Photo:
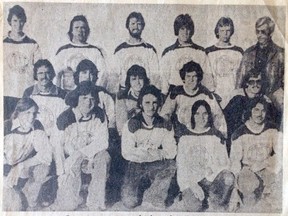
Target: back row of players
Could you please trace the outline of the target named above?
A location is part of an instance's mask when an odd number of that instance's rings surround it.
[[[37,43],[25,35],[22,30],[26,20],[25,10],[17,5],[9,10],[8,21],[12,28],[4,42],[4,112],[8,119],[5,123],[5,177],[8,197],[6,209],[25,209],[15,191],[20,190],[26,195],[29,209],[34,210],[39,206],[39,191],[43,183],[47,181],[52,157],[56,164],[58,183],[57,197],[50,210],[74,210],[82,203],[80,194],[82,173],[92,176],[85,204],[89,210],[105,210],[105,187],[111,160],[107,150],[109,143],[116,139],[118,133],[122,138],[122,155],[128,162],[122,189],[122,200],[125,206],[131,208],[140,204],[149,208],[151,203],[164,210],[170,182],[177,168],[177,181],[180,188],[182,203],[175,201],[175,205],[181,206],[179,210],[203,210],[202,202],[210,198],[209,207],[216,203],[216,208],[235,210],[237,203],[251,203],[250,199],[257,202],[263,193],[267,198],[264,203],[271,203],[271,193],[280,192],[272,189],[278,180],[282,150],[278,130],[281,126],[283,105],[284,50],[273,43],[271,38],[275,25],[269,17],[263,17],[257,20],[256,25],[257,44],[244,51],[239,47],[231,45],[230,38],[234,32],[233,20],[222,16],[215,28],[215,34],[219,41],[213,46],[205,49],[193,43],[191,38],[194,33],[194,23],[188,14],[178,16],[174,23],[175,34],[178,38],[176,43],[164,50],[159,66],[155,48],[140,37],[145,24],[142,14],[134,12],[127,17],[126,26],[130,35],[129,40],[116,48],[113,61],[114,68],[107,70],[104,55],[100,49],[86,42],[90,32],[88,22],[84,16],[75,16],[71,22],[68,34],[71,42],[58,50],[56,56],[52,60],[42,59]],[[138,191],[144,177],[149,178],[152,184],[140,199]],[[19,185],[19,179],[29,179],[22,188],[14,187]],[[18,205],[9,206],[11,199],[20,201]],[[238,190],[242,193],[242,199],[237,199]],[[118,91],[116,100],[110,95]],[[231,139],[233,144],[229,163]],[[247,191],[247,177],[251,184]]]

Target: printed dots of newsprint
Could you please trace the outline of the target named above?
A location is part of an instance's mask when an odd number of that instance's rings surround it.
[[[131,4],[4,2],[3,7],[4,37],[3,42],[3,81],[4,121],[2,210],[7,211],[91,211],[116,213],[145,212],[174,214],[184,212],[261,213],[282,213],[283,159],[283,128],[285,22],[286,16],[285,6],[244,5]]]

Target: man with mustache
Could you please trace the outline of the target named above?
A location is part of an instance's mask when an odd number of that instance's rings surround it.
[[[90,33],[90,30],[88,22],[85,16],[79,15],[73,18],[70,23],[70,27],[68,33],[70,43],[67,44],[59,48],[53,60],[53,64],[55,68],[56,74],[56,85],[62,88],[67,91],[70,91],[76,88],[73,78],[73,73],[75,73],[77,65],[84,59],[88,59],[92,61],[97,67],[99,71],[98,77],[97,84],[105,88],[106,88],[107,78],[107,74],[105,61],[104,57],[103,50],[96,46],[87,43],[88,37]]]
[[[121,89],[125,89],[125,82],[128,69],[133,65],[138,65],[143,67],[146,71],[151,83],[157,87],[161,84],[159,83],[160,77],[158,73],[159,71],[159,65],[156,50],[152,45],[146,42],[141,38],[142,32],[145,26],[145,22],[143,17],[141,13],[137,12],[133,12],[129,14],[126,20],[126,27],[129,32],[129,39],[118,46],[115,50],[113,58],[113,62],[114,62],[112,70],[113,75],[110,79],[109,90],[114,93],[118,92],[119,88]]]
[[[28,88],[24,91],[23,98],[30,98],[35,101],[39,108],[38,114],[37,116],[50,140],[51,145],[54,147],[54,150],[57,173],[58,175],[63,172],[62,159],[60,155],[62,151],[58,142],[58,130],[56,124],[57,117],[66,109],[66,107],[64,99],[67,93],[62,89],[53,84],[52,81],[55,76],[55,72],[53,67],[51,63],[46,59],[41,59],[36,62],[34,66],[34,72],[33,76],[36,83]]]
[[[250,69],[254,68],[258,71],[260,71],[263,77],[267,77],[267,80],[269,85],[265,92],[267,94],[273,93],[275,91],[280,88],[282,83],[284,79],[284,49],[275,44],[272,39],[272,34],[275,28],[275,24],[273,20],[269,17],[262,17],[257,20],[255,27],[257,39],[258,40],[257,44],[252,46],[245,51],[238,72],[236,84],[239,88],[243,77]]]
[[[281,199],[282,181],[282,133],[278,131],[272,123],[267,120],[266,116],[268,104],[264,98],[256,98],[251,100],[243,117],[244,124],[235,131],[232,136],[232,142],[230,158],[231,164],[231,170],[236,177],[237,181],[236,187],[241,193],[242,197],[240,203],[241,203],[239,211],[264,212],[269,209],[269,212],[274,212],[281,209],[281,202],[278,201]]]
[[[281,119],[281,115],[277,110],[275,106],[270,99],[270,98],[265,95],[265,91],[267,88],[267,82],[265,78],[260,72],[255,70],[256,69],[252,69],[247,72],[243,78],[243,83],[242,81],[241,89],[238,89],[232,92],[233,97],[232,97],[227,105],[224,109],[224,114],[227,122],[228,134],[228,140],[230,140],[231,135],[234,133],[236,129],[240,127],[243,123],[243,115],[245,111],[248,107],[249,103],[256,98],[262,98],[267,101],[266,114],[266,119],[276,124],[277,127],[279,127]],[[230,153],[230,145],[228,145],[228,150]]]

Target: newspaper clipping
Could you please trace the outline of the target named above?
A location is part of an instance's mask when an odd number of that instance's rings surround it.
[[[111,3],[73,2],[18,2],[2,2],[3,40],[3,150],[2,210],[5,215],[28,213],[32,215],[46,214],[71,215],[78,213],[82,215],[108,214],[115,215],[167,215],[231,213],[264,213],[285,214],[283,173],[284,89],[286,5],[276,4],[238,4],[194,4]]]

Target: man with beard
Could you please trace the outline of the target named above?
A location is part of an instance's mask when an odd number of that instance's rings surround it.
[[[249,103],[256,98],[262,98],[266,101],[267,105],[266,110],[266,119],[276,124],[277,127],[279,127],[281,119],[281,116],[270,99],[265,95],[265,90],[267,87],[265,84],[265,78],[263,78],[260,72],[253,69],[249,71],[243,78],[243,82],[240,89],[238,89],[232,93],[236,95],[234,95],[227,105],[224,110],[224,114],[227,122],[228,132],[228,138],[230,138],[237,128],[239,128],[243,123],[243,115],[245,111],[248,107]],[[230,146],[228,144],[228,151],[230,150]]]
[[[272,93],[280,88],[284,79],[284,49],[276,45],[272,40],[272,34],[275,28],[275,24],[270,17],[262,17],[257,20],[255,27],[256,29],[256,35],[258,40],[257,44],[252,46],[245,51],[241,62],[237,77],[237,86],[240,87],[243,76],[251,69],[254,68],[258,71],[260,71],[263,77],[267,77],[267,82],[268,86],[265,91],[266,95]]]
[[[87,43],[87,41],[90,31],[89,25],[86,17],[82,15],[78,15],[71,20],[68,35],[70,39],[70,43],[63,46],[59,48],[54,59],[53,60],[53,64],[55,68],[56,74],[56,85],[62,88],[67,91],[75,90],[75,84],[73,78],[73,74],[76,70],[77,65],[84,59],[88,59],[92,61],[97,67],[99,71],[98,77],[97,84],[105,88],[106,88],[107,78],[107,74],[105,61],[104,57],[103,50],[96,46]]]
[[[145,42],[141,37],[142,32],[145,26],[145,22],[143,17],[141,13],[137,12],[132,12],[127,18],[126,23],[126,27],[129,32],[129,39],[125,42],[121,44],[115,49],[114,56],[113,73],[113,77],[110,77],[110,81],[109,90],[114,93],[118,92],[119,88],[121,89],[125,89],[125,85],[126,75],[128,70],[131,66],[136,64],[145,68],[148,77],[151,83],[157,87],[159,87],[160,76],[158,75],[159,67],[158,59],[157,55],[156,50],[151,44]]]

